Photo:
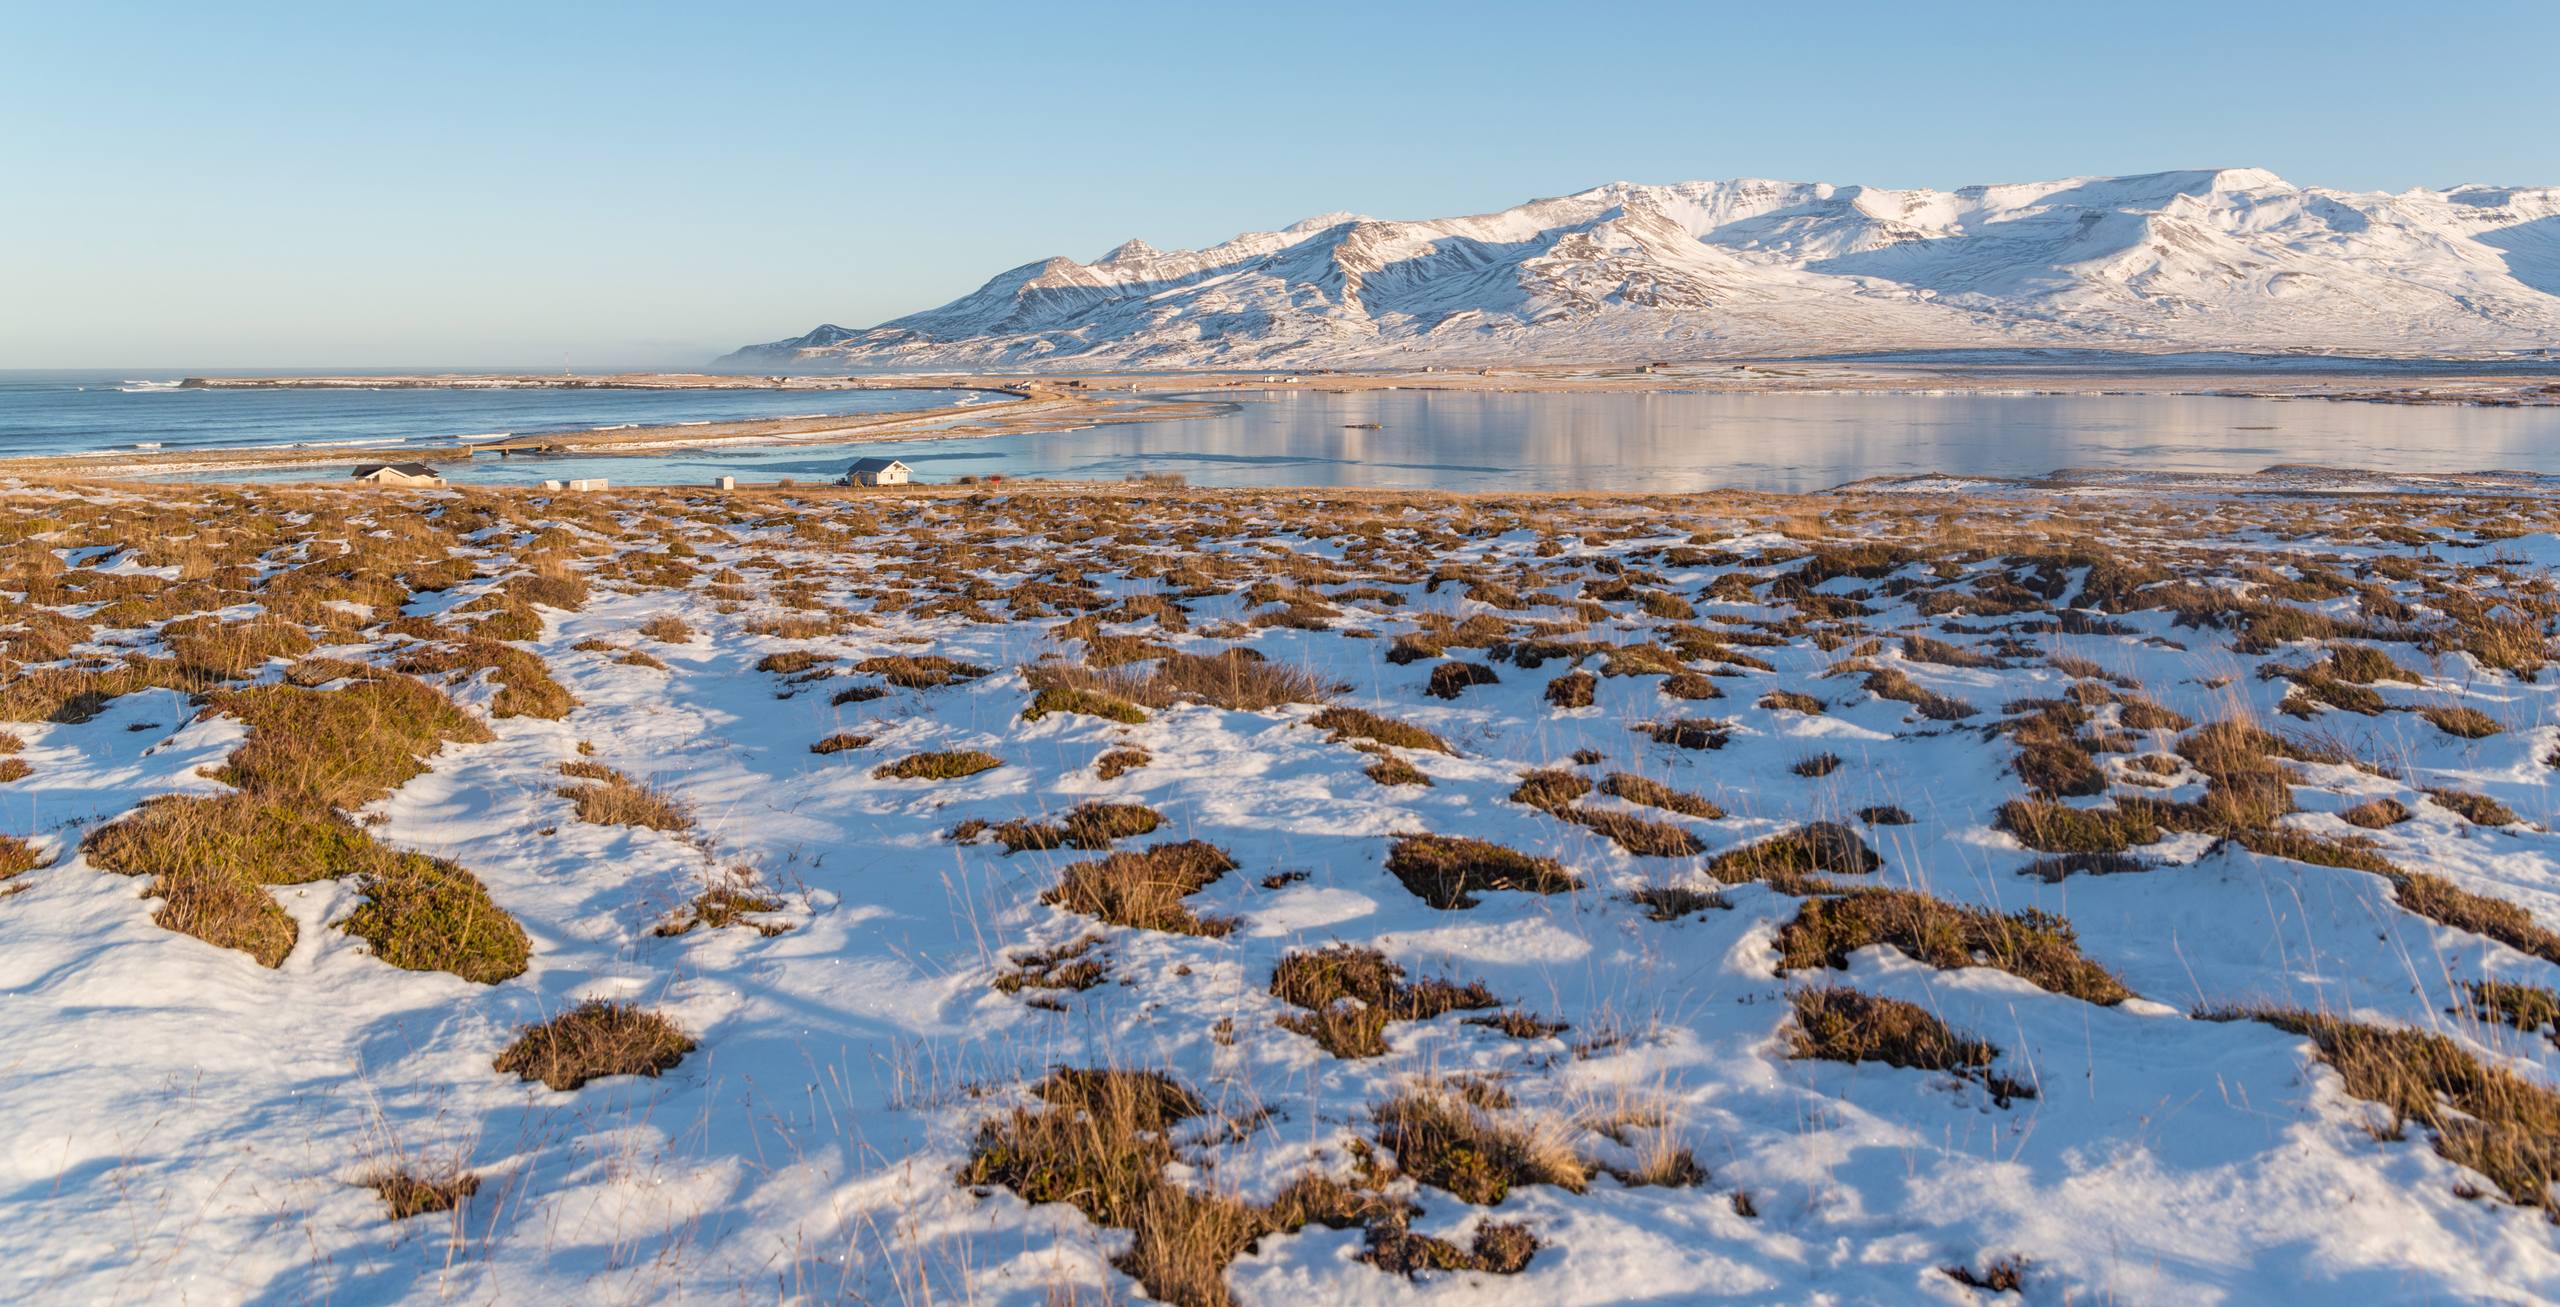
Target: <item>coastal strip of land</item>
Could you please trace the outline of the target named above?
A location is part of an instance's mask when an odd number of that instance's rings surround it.
[[[1018,381],[1008,385],[967,386],[915,385],[903,388],[987,391],[1007,396],[984,404],[886,413],[630,426],[533,434],[492,440],[420,444],[304,444],[287,447],[242,447],[144,451],[124,450],[0,459],[0,474],[36,478],[112,479],[308,467],[315,469],[394,460],[439,465],[482,459],[574,455],[582,457],[635,456],[739,446],[863,444],[922,439],[973,439],[1077,429],[1090,426],[1209,416],[1227,409],[1225,402],[1089,393]],[[884,388],[834,386],[834,390]]]

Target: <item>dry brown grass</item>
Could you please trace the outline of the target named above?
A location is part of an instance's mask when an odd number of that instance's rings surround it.
[[[164,900],[155,922],[221,947],[242,949],[266,966],[276,967],[290,951],[299,932],[262,886],[353,876],[369,898],[339,928],[370,943],[377,958],[408,970],[441,970],[484,984],[520,975],[529,959],[530,944],[516,921],[493,903],[478,879],[454,863],[385,848],[344,818],[299,798],[272,800],[245,793],[211,797],[164,796],[149,801],[127,817],[93,832],[83,845],[94,863],[113,872],[153,877],[146,892]]]
[[[2463,706],[2432,706],[2417,710],[2420,716],[2446,734],[2466,739],[2484,738],[2502,733],[2505,728],[2495,719],[2479,710]]]
[[[28,839],[13,835],[0,835],[0,882],[5,882],[30,871],[36,870],[48,865],[48,860]]]
[[[2429,788],[2424,791],[2429,800],[2455,813],[2471,824],[2494,827],[2520,824],[2521,818],[2507,805],[2489,795],[2449,788]]]
[[[1057,686],[1039,689],[1022,715],[1024,721],[1037,721],[1053,713],[1079,714],[1126,724],[1142,724],[1149,718],[1143,708],[1124,700],[1096,691]]]
[[[1080,664],[1048,663],[1026,672],[1035,689],[1055,687],[1095,692],[1153,709],[1168,708],[1183,702],[1199,702],[1230,710],[1256,711],[1298,703],[1326,704],[1339,695],[1339,688],[1311,671],[1272,662],[1249,649],[1233,648],[1214,654],[1167,653],[1148,661],[1103,670]]]
[[[634,1005],[592,999],[543,1022],[525,1027],[494,1062],[494,1069],[562,1092],[576,1089],[595,1079],[620,1075],[657,1076],[676,1065],[696,1047],[696,1042],[664,1017]]]
[[[1398,837],[1386,860],[1386,870],[1427,903],[1442,909],[1463,909],[1477,906],[1477,891],[1516,891],[1547,894],[1566,892],[1578,888],[1580,883],[1555,860],[1528,855],[1492,842],[1466,837],[1421,834]]]
[[[686,805],[660,789],[634,780],[610,767],[588,762],[569,762],[560,767],[562,775],[590,780],[595,783],[559,787],[556,793],[572,802],[579,820],[592,824],[634,827],[673,832],[689,829],[693,821]]]
[[[2371,800],[2346,809],[2338,814],[2345,822],[2369,829],[2384,829],[2409,820],[2413,814],[2405,805],[2392,798],[2385,797]]]
[[[1232,1260],[1265,1235],[1299,1230],[1310,1224],[1369,1230],[1365,1257],[1384,1270],[1407,1274],[1424,1265],[1457,1267],[1434,1242],[1415,1244],[1405,1235],[1409,1208],[1377,1192],[1388,1177],[1365,1171],[1350,1184],[1317,1174],[1299,1175],[1269,1204],[1251,1204],[1230,1193],[1186,1187],[1168,1174],[1183,1158],[1172,1136],[1177,1126],[1210,1115],[1207,1103],[1169,1077],[1149,1071],[1061,1068],[1033,1089],[1039,1108],[1017,1108],[982,1124],[957,1181],[964,1186],[1007,1188],[1029,1204],[1067,1203],[1098,1226],[1129,1230],[1129,1246],[1112,1263],[1141,1284],[1151,1298],[1181,1307],[1225,1307],[1231,1300],[1223,1278]],[[1524,1267],[1536,1244],[1524,1231],[1478,1237],[1475,1269],[1506,1272]]]
[[[1233,919],[1197,916],[1184,900],[1189,895],[1214,882],[1238,865],[1228,853],[1206,842],[1193,840],[1155,845],[1143,850],[1114,853],[1101,859],[1075,863],[1064,869],[1060,884],[1042,896],[1043,901],[1118,925],[1220,939],[1235,929]]]
[[[1721,807],[1704,798],[1647,778],[1624,772],[1614,772],[1607,775],[1598,787],[1600,793],[1637,804],[1704,820],[1721,820],[1727,815]]]
[[[987,676],[991,669],[938,655],[896,655],[865,658],[852,665],[855,671],[880,676],[891,685],[912,689],[932,689]]]
[[[1383,1032],[1388,1021],[1424,1020],[1454,1011],[1500,1008],[1502,1002],[1480,983],[1461,985],[1444,979],[1407,983],[1404,970],[1375,949],[1335,944],[1319,951],[1284,954],[1275,968],[1269,993],[1306,1013],[1281,1016],[1280,1026],[1311,1038],[1336,1057],[1350,1059],[1382,1056],[1388,1051]]]
[[[1016,993],[1024,989],[1084,991],[1101,984],[1109,975],[1108,962],[1093,955],[1103,942],[1099,936],[1087,936],[1053,948],[1032,950],[1016,954],[1010,959],[1013,969],[997,975],[991,985],[1001,993]]]
[[[347,934],[368,940],[377,959],[403,969],[444,971],[477,983],[493,984],[523,973],[529,961],[530,943],[516,919],[495,904],[482,881],[452,861],[401,853],[371,867],[360,880],[368,900],[339,925]]]
[[[382,1171],[365,1182],[384,1202],[392,1220],[401,1220],[417,1215],[452,1211],[478,1192],[481,1180],[477,1175],[456,1169],[426,1174],[404,1168]]]
[[[1854,829],[1836,822],[1816,822],[1719,854],[1708,865],[1709,874],[1729,884],[1760,880],[1785,893],[1817,893],[1833,887],[1815,876],[1869,873],[1881,866],[1881,859]]]
[[[733,926],[748,927],[769,938],[788,932],[790,923],[756,919],[781,912],[786,906],[783,898],[757,886],[748,871],[741,869],[718,884],[708,886],[652,929],[651,934],[661,937],[680,936],[698,928],[718,929]]]
[[[1012,819],[987,829],[1008,853],[1066,847],[1090,851],[1106,850],[1116,840],[1152,833],[1162,824],[1161,814],[1144,804],[1089,801],[1074,806],[1058,822]]]
[[[962,778],[1002,766],[1003,760],[985,752],[974,750],[922,752],[881,765],[872,772],[874,778],[935,781]]]
[[[1923,687],[1898,669],[1882,668],[1868,673],[1863,687],[1876,697],[1908,703],[1923,717],[1935,721],[1956,721],[1975,716],[1977,709],[1963,699],[1938,694]]]
[[[658,642],[670,644],[685,644],[691,642],[695,634],[692,628],[682,619],[671,614],[662,614],[649,619],[638,627],[640,634]]]
[[[1152,755],[1148,750],[1138,747],[1119,747],[1108,750],[1098,757],[1095,764],[1097,777],[1104,780],[1113,780],[1132,771],[1146,767],[1152,760]]]
[[[1597,678],[1587,671],[1574,670],[1551,679],[1544,691],[1545,701],[1555,707],[1565,709],[1589,708],[1595,701]]]
[[[208,699],[208,710],[236,716],[249,726],[249,739],[227,759],[221,778],[243,789],[266,794],[302,796],[349,809],[375,800],[427,770],[425,761],[449,742],[478,743],[494,738],[485,726],[424,683],[404,675],[382,673],[330,691],[278,685],[215,692]]]
[[[2377,1134],[2395,1139],[2412,1120],[2431,1131],[2438,1154],[2487,1177],[2513,1204],[2542,1207],[2560,1220],[2560,1199],[2551,1188],[2560,1178],[2560,1092],[2503,1068],[2484,1064],[2446,1035],[2369,1025],[2298,1009],[2257,1007],[2206,1010],[2198,1015],[2220,1020],[2255,1019],[2310,1039],[2320,1060],[2338,1072],[2347,1093],[2388,1109],[2391,1122]]]
[[[1430,751],[1455,756],[1456,750],[1442,737],[1422,727],[1355,708],[1329,707],[1308,718],[1307,725],[1330,732],[1329,737],[1332,741],[1365,740],[1396,747]]]
[[[1459,1094],[1434,1086],[1414,1086],[1374,1106],[1371,1114],[1378,1127],[1380,1142],[1393,1152],[1404,1174],[1476,1205],[1500,1204],[1515,1187],[1542,1183],[1581,1194],[1595,1169],[1575,1152],[1562,1130],[1512,1124],[1476,1107]]]
[[[561,720],[579,703],[549,672],[547,665],[535,653],[490,639],[468,639],[452,645],[420,647],[404,655],[394,665],[395,670],[416,676],[488,668],[500,687],[490,706],[495,717],[532,717],[547,720]]]
[[[1839,987],[1816,987],[1797,990],[1789,996],[1793,1007],[1790,1057],[1849,1063],[1878,1062],[1901,1068],[1949,1072],[1984,1085],[1998,1105],[2006,1107],[2015,1099],[2036,1097],[2033,1087],[1992,1070],[2001,1050],[1985,1041],[1955,1031],[1929,1011],[1914,1004]]]
[[[2464,1004],[2473,1016],[2505,1024],[2523,1032],[2541,1034],[2560,1045],[2560,993],[2546,987],[2515,982],[2479,981],[2462,983]]]
[[[2007,972],[2046,989],[2103,1005],[2117,1004],[2133,996],[2110,972],[2080,955],[2073,929],[2065,919],[2031,909],[2013,914],[1951,904],[1916,891],[1866,887],[1835,896],[1809,898],[1777,937],[1780,972],[1825,967],[1844,970],[1852,953],[1878,944],[1888,945],[1941,970],[1983,965]]]
[[[2527,954],[2560,965],[2560,935],[2537,923],[2526,909],[2505,900],[2466,891],[2431,873],[2403,873],[2395,884],[2395,899],[2402,907],[2437,922],[2498,941]]]

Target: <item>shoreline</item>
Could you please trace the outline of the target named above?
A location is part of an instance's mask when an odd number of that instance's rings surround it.
[[[818,394],[892,390],[974,391],[1007,397],[965,409],[617,427],[422,445],[319,443],[286,447],[230,446],[171,451],[105,451],[0,458],[0,474],[125,477],[348,465],[379,460],[454,463],[485,456],[640,456],[745,444],[853,445],[915,439],[972,439],[1211,415],[1230,402],[1173,395],[1345,393],[1397,390],[1534,394],[1653,393],[2039,397],[2180,396],[2482,407],[2560,407],[2560,373],[2528,368],[2493,370],[2451,360],[2436,368],[2308,370],[1993,362],[1827,360],[1626,365],[1529,364],[1471,369],[1275,372],[1106,370],[1068,373],[928,372],[854,376],[617,373],[570,377],[528,373],[189,377],[180,386],[203,389],[460,389],[789,390]]]

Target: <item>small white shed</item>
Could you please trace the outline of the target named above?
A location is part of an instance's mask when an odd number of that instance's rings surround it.
[[[413,463],[375,464],[360,466],[353,473],[354,478],[385,486],[420,487],[443,487],[447,482],[426,464]]]
[[[864,458],[853,462],[840,484],[872,486],[906,484],[910,481],[911,469],[900,460],[880,458]]]

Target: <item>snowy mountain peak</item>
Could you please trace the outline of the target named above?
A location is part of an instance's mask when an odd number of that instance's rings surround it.
[[[1637,359],[1855,350],[2004,347],[2341,352],[2468,356],[2560,349],[2560,189],[2470,185],[2389,195],[2297,186],[2265,168],[2218,168],[1922,190],[1755,179],[1648,185],[1620,181],[1487,214],[1398,222],[1338,211],[1197,250],[1164,251],[1132,239],[1090,265],[1056,257],[1008,270],[957,301],[858,332],[832,326],[736,352],[723,362],[751,366],[1112,364],[1165,366]]]

